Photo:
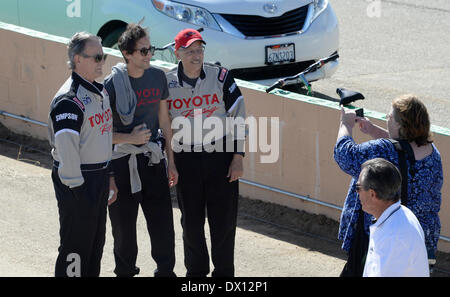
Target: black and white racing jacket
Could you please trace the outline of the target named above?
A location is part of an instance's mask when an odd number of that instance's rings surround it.
[[[81,171],[88,170],[95,170],[98,166],[108,164],[111,159],[112,151],[112,126],[113,122],[108,93],[102,84],[96,82],[92,83],[88,82],[75,72],[73,73],[56,94],[51,103],[48,121],[49,142],[52,148],[52,155],[58,167],[58,173],[62,183],[72,188],[80,186],[85,182]]]

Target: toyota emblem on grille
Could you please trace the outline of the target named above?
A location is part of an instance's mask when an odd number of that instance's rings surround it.
[[[277,10],[278,9],[275,3],[268,3],[263,6],[264,11],[271,14],[274,14]]]

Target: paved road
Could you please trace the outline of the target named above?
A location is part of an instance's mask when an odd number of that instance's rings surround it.
[[[21,154],[22,161],[16,160],[18,147],[0,142],[0,218],[0,276],[52,276],[53,274],[59,239],[58,213],[49,168],[33,165],[36,160],[46,163],[42,158],[36,158],[35,154]],[[343,256],[338,244],[308,236],[256,221],[239,215],[236,242],[236,275],[245,277],[250,276],[266,277],[301,276],[338,276],[344,264]],[[150,254],[150,244],[145,222],[141,211],[138,220],[138,232],[139,252],[137,264],[141,269],[141,276],[152,276],[155,266]],[[182,235],[179,209],[174,205],[176,236],[176,252],[177,260],[175,270],[177,275],[184,276],[185,272],[183,262]],[[103,259],[101,276],[113,276],[114,264],[110,224],[109,219]]]
[[[366,100],[355,103],[355,105],[386,113],[389,109],[391,100],[400,94],[411,93],[417,94],[426,104],[431,116],[432,124],[444,127],[450,128],[450,47],[450,1],[446,0],[330,0],[339,19],[340,31],[340,66],[333,78],[313,83],[313,89],[319,97],[330,97],[337,98],[335,91],[337,87],[344,87],[360,91],[366,96]]]
[[[1,252],[0,263],[0,277],[17,276],[52,276],[59,242],[59,231],[58,212],[50,175],[51,158],[48,154],[30,153],[16,145],[5,143],[0,134],[0,248]],[[294,210],[267,204],[262,202],[243,199],[240,203],[235,253],[236,263],[236,277],[296,277],[323,276],[334,277],[338,276],[345,262],[345,256],[340,247],[340,243],[334,241],[337,232],[334,224],[323,217],[317,217]],[[141,269],[141,276],[152,276],[155,266],[150,254],[150,243],[142,213],[140,212],[137,225],[139,250],[137,264]],[[180,276],[185,276],[185,271],[183,263],[182,234],[180,223],[180,211],[174,202],[174,213],[176,240],[176,262],[175,273]],[[101,276],[113,276],[114,264],[110,223],[108,219]],[[450,254],[438,253],[438,270],[432,276],[450,276]],[[278,225],[268,223],[254,217],[278,222]],[[321,235],[305,234],[302,229]],[[312,223],[314,228],[306,227]]]
[[[364,0],[331,0],[340,21],[341,41],[341,66],[335,75],[330,79],[314,83],[313,88],[319,96],[336,98],[335,91],[336,87],[346,87],[363,92],[368,99],[356,105],[387,113],[392,98],[403,93],[416,93],[426,102],[434,124],[450,128],[450,97],[450,35],[450,0],[403,0],[381,1],[381,17],[369,17],[366,10],[372,2]],[[58,221],[56,204],[48,168],[32,165],[27,161],[19,161],[9,157],[17,154],[17,148],[0,143],[0,235],[1,241],[0,276],[52,276],[58,245]],[[311,237],[239,216],[236,243],[236,276],[337,276],[344,263],[338,244]],[[142,213],[138,220],[138,237],[140,249],[138,261],[143,276],[151,276],[155,267],[150,255],[150,246]],[[107,239],[104,251],[102,276],[113,276],[112,236],[108,221]],[[184,275],[179,209],[175,207],[176,245],[177,261],[175,272],[179,275]],[[21,156],[33,160],[33,156]]]

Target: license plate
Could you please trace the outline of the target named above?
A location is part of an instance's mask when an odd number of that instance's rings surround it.
[[[295,62],[295,47],[294,43],[290,43],[288,44],[273,45],[267,46],[265,48],[265,62],[267,65],[284,63],[291,62]]]

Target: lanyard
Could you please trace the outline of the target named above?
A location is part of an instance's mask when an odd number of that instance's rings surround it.
[[[391,212],[386,218],[387,219],[385,219],[376,227],[379,227],[385,222],[396,212],[400,209],[401,205],[399,205],[396,209]]]

